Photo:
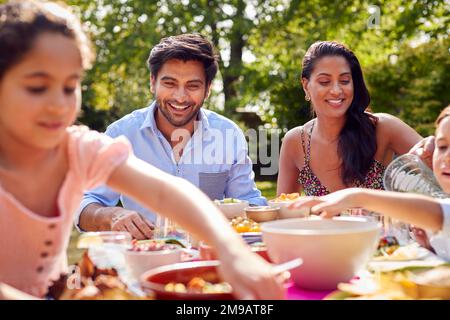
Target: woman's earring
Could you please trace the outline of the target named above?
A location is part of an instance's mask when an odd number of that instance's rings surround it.
[[[311,100],[308,94],[305,95],[305,100],[308,101],[310,101]]]

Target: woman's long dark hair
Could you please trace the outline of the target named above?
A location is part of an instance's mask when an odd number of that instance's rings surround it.
[[[372,164],[377,149],[376,134],[376,125],[378,118],[365,111],[369,106],[370,100],[370,96],[364,80],[360,64],[354,53],[343,45],[339,43],[331,41],[321,41],[313,44],[307,51],[303,60],[302,69],[302,78],[310,79],[311,74],[318,60],[326,56],[340,56],[344,57],[350,66],[354,88],[354,95],[352,103],[346,113],[346,121],[339,135],[338,148],[338,157],[342,159],[341,176],[343,181],[346,186],[350,186],[354,184],[358,181],[363,183],[366,175]]]

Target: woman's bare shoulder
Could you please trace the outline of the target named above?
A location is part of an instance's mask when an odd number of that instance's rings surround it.
[[[312,120],[303,125],[295,127],[289,130],[286,134],[283,139],[283,141],[285,141],[288,143],[301,143],[302,136],[302,132],[304,136],[303,138],[306,138],[306,133],[310,128],[312,124]]]
[[[395,116],[387,113],[376,113],[372,114],[377,118],[377,129],[391,129],[400,126],[404,126],[406,125],[402,120]]]
[[[303,148],[303,143],[306,143],[307,133],[311,125],[311,120],[303,125],[295,127],[289,130],[284,137],[282,143],[283,157],[287,157],[295,162],[298,167],[303,165],[304,152]],[[302,133],[303,135],[303,142],[302,139]]]
[[[290,143],[297,142],[301,140],[301,133],[303,126],[298,126],[291,129],[287,132],[283,138],[283,142]]]
[[[378,119],[376,131],[377,131],[377,139],[379,146],[384,145],[389,148],[394,152],[398,154],[404,154],[414,146],[422,137],[411,127],[406,123],[397,117],[389,114],[383,113],[374,114]]]

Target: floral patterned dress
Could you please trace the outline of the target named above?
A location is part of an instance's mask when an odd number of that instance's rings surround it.
[[[305,195],[310,196],[321,196],[329,194],[330,192],[326,187],[322,185],[320,181],[313,172],[310,165],[311,136],[315,121],[314,121],[312,125],[307,138],[308,140],[306,150],[303,131],[302,127],[301,134],[302,146],[305,154],[304,165],[301,169],[299,175],[297,182],[302,185]],[[374,159],[373,162],[366,175],[363,183],[358,182],[353,186],[356,187],[374,189],[384,189],[383,184],[383,176],[385,169],[384,165],[378,161]]]

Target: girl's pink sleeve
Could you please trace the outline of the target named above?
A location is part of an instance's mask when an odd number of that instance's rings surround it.
[[[93,188],[105,183],[108,179],[110,175],[117,167],[125,162],[132,153],[132,148],[129,142],[123,135],[116,138],[112,138],[104,134],[90,130],[86,127],[72,127],[68,129],[70,134],[69,143],[69,152],[70,164],[85,190]]]

